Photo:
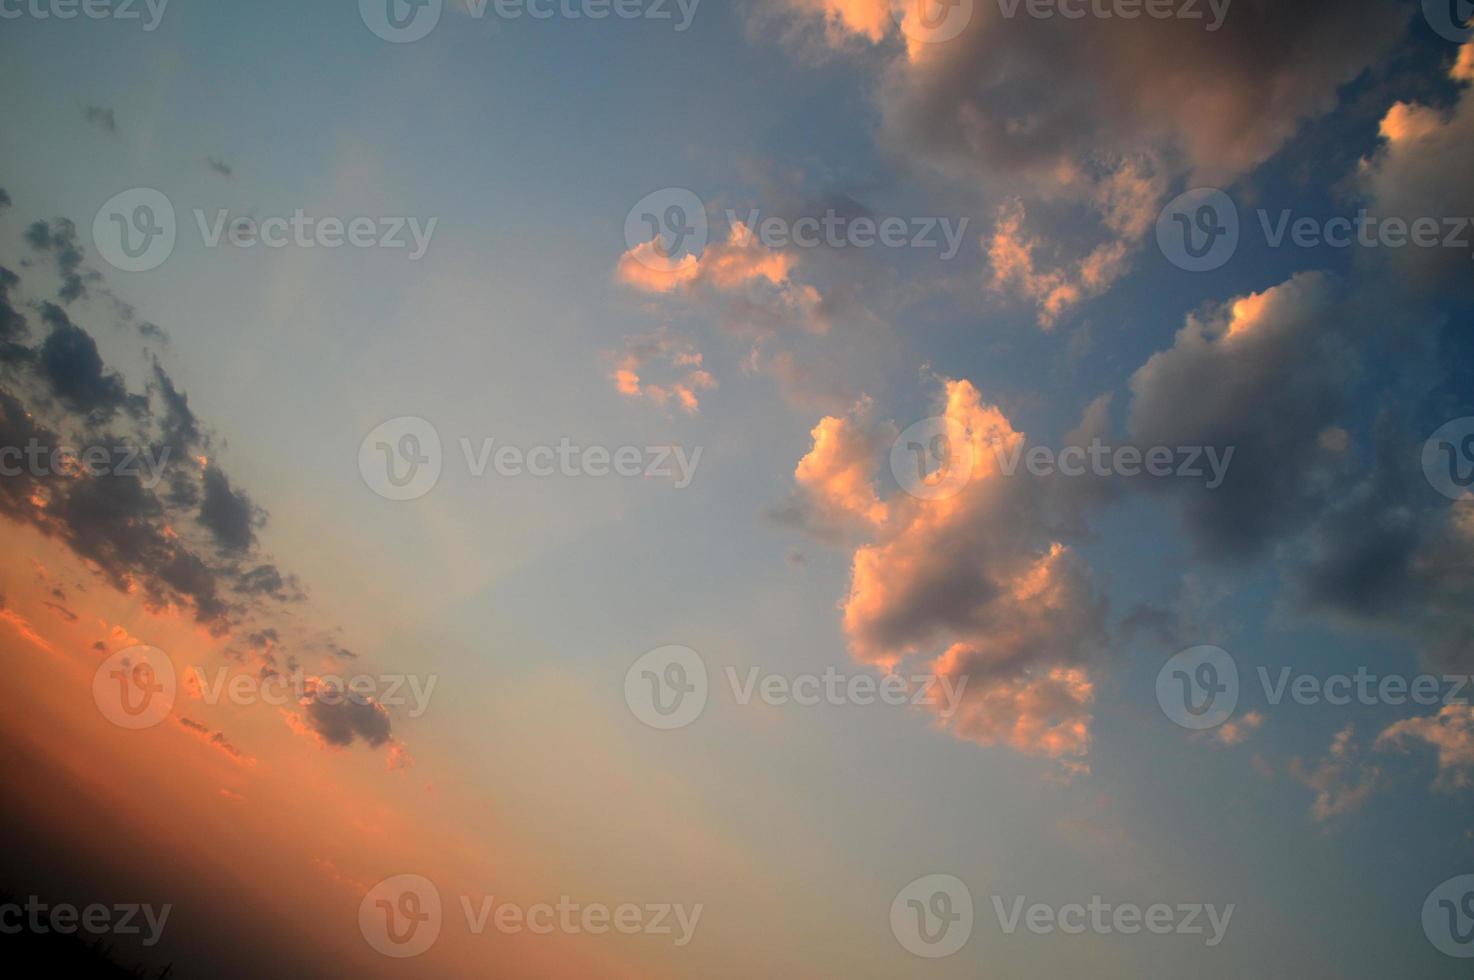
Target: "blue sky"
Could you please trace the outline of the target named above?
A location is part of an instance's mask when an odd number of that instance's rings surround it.
[[[173,0],[158,24],[21,17],[0,22],[1,261],[26,352],[0,362],[0,388],[60,439],[163,438],[165,376],[205,436],[176,443],[185,472],[144,516],[199,558],[229,608],[214,616],[168,565],[149,567],[30,495],[73,492],[42,482],[6,498],[3,649],[28,707],[1,727],[39,801],[5,823],[25,841],[4,863],[10,893],[151,895],[180,907],[159,949],[125,948],[132,961],[198,971],[237,929],[274,935],[252,964],[379,975],[935,975],[1457,976],[1463,961],[1439,952],[1419,919],[1431,890],[1470,867],[1474,716],[1462,705],[1267,703],[1255,673],[1469,676],[1470,510],[1425,480],[1420,454],[1436,428],[1472,416],[1467,336],[1470,247],[1271,247],[1256,214],[1454,219],[1474,214],[1474,47],[1440,36],[1415,3],[1232,3],[1220,32],[1190,22],[1008,18],[980,1],[957,38],[918,42],[914,10],[880,0],[704,0],[685,32],[661,21],[472,18],[452,0],[428,38],[397,45],[374,36],[353,3],[200,5]],[[378,704],[341,739],[328,710],[175,704],[261,763],[226,770],[183,722],[138,735],[102,723],[88,691],[99,662],[134,641],[250,675],[299,663],[317,675],[355,670],[439,679],[423,713]],[[467,936],[453,896],[488,894],[704,904],[694,942],[676,949],[653,936]],[[1193,935],[1004,934],[991,899],[1235,905],[1221,944]],[[887,669],[967,682],[957,720],[923,707],[736,703],[725,673],[880,675]],[[1036,446],[1234,447],[1227,480],[1001,473],[983,433]],[[208,247],[194,218],[236,215],[435,220],[423,259],[385,248]],[[702,449],[693,479],[474,474],[461,443]],[[782,220],[827,214],[967,224],[955,258],[927,248],[803,248],[733,235],[727,211]],[[448,925],[423,960],[381,957],[356,915],[366,886],[405,872],[437,881]],[[637,657],[673,643],[697,651],[711,679],[706,711],[676,732],[652,729],[621,692]],[[1203,732],[1176,725],[1155,694],[1167,658],[1204,644],[1230,651],[1243,687],[1231,721]],[[887,920],[898,891],[931,873],[960,878],[976,905],[970,940],[951,957],[914,957]],[[177,245],[155,269],[120,272],[92,228],[100,207],[132,187],[162,191],[177,214]],[[1238,248],[1217,269],[1187,272],[1157,242],[1181,192],[1222,188],[1242,222]],[[359,466],[361,449],[406,416],[427,420],[442,442],[440,479],[413,500],[389,500]],[[963,428],[974,474],[954,495],[930,499],[887,462],[900,432],[927,419]],[[636,202],[675,187],[701,199],[710,241],[656,270],[624,227]],[[69,879],[44,865],[76,844],[58,812],[117,817],[138,858]],[[200,842],[225,833],[276,840],[296,859],[270,871]],[[85,369],[143,399],[82,404],[66,380]],[[59,362],[63,323],[92,339],[101,367]],[[161,756],[181,773],[175,807],[141,790]],[[279,568],[303,595],[251,593],[242,571]],[[66,296],[66,241],[80,248],[85,290]]]

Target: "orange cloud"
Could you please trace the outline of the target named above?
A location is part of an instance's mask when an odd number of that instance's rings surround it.
[[[1094,689],[1085,660],[1103,640],[1103,606],[1095,599],[1085,567],[1073,551],[1047,534],[1038,486],[1023,476],[1006,476],[999,460],[1024,439],[997,407],[986,403],[968,381],[947,381],[937,429],[946,432],[950,494],[880,498],[872,477],[879,438],[868,435],[863,406],[846,418],[826,418],[813,430],[814,446],[798,465],[796,479],[814,512],[848,515],[870,539],[854,551],[850,591],[842,605],[842,625],[854,658],[889,670],[914,657],[930,657],[929,670],[964,686],[960,710],[951,718],[938,720],[960,738],[1060,760],[1070,772],[1084,770],[1089,747]],[[950,467],[965,467],[955,485]],[[911,474],[895,473],[903,483]]]
[[[698,391],[717,388],[717,380],[703,367],[703,356],[689,341],[672,335],[668,330],[664,329],[626,339],[624,350],[618,353],[606,352],[604,356],[614,362],[610,375],[611,382],[619,393],[628,397],[648,400],[662,408],[675,404],[688,414],[695,414],[699,408]],[[670,376],[654,384],[646,380],[642,375],[653,367]]]

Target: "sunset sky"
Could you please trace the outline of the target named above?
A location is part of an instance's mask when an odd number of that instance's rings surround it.
[[[1473,955],[1474,787],[1474,44],[1461,0],[952,0],[494,0],[148,3],[0,0],[0,657],[10,682],[0,722],[0,950],[10,943],[4,901],[171,907],[161,935],[103,935],[117,963],[178,977],[1456,977]],[[1004,927],[1018,898],[1029,904],[1233,907],[1221,937],[1206,932]],[[499,928],[494,906],[634,907],[632,928]],[[973,911],[951,954],[904,923],[950,910],[930,875],[965,885]],[[26,446],[107,450],[100,467],[20,461]],[[424,912],[440,931],[408,957],[393,923]],[[1196,713],[1228,664],[1237,676],[1224,717]],[[1422,678],[1438,692],[1417,702],[1377,684]],[[439,912],[403,892],[404,875],[433,884]]]

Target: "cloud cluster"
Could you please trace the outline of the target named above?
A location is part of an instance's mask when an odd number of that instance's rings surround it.
[[[212,459],[212,434],[190,408],[189,399],[155,357],[145,390],[131,391],[125,377],[105,364],[94,338],[64,305],[21,301],[22,279],[12,270],[0,268],[0,445],[24,453],[33,446],[48,454],[62,447],[126,447],[134,462],[102,468],[9,465],[15,474],[0,478],[0,517],[28,525],[69,548],[115,589],[137,596],[150,610],[181,609],[217,638],[242,638],[265,670],[273,669],[280,632],[269,624],[306,596],[301,584],[262,553],[256,535],[268,518]],[[37,259],[50,260],[61,283],[61,304],[86,299],[90,285],[105,293],[101,277],[88,268],[70,221],[33,224],[25,235]],[[379,706],[369,715],[307,706],[307,719],[331,744],[342,744],[345,731],[377,746],[389,739],[389,718]],[[130,312],[106,294],[107,306],[126,324],[137,326]],[[353,656],[331,639],[318,639],[315,645],[329,655]],[[223,737],[210,736],[223,751],[230,747]]]
[[[625,338],[623,351],[606,353],[605,357],[611,361],[610,380],[620,394],[631,398],[647,400],[662,408],[677,406],[690,415],[699,410],[699,392],[717,387],[716,379],[704,368],[702,354],[691,341],[675,336],[668,328]],[[650,381],[651,374],[658,372],[661,380],[657,382]]]
[[[1040,485],[1025,475],[1005,476],[998,458],[1025,438],[967,380],[947,380],[939,417],[960,442],[947,447],[948,456],[971,473],[955,494],[932,497],[898,492],[882,498],[874,479],[878,449],[894,439],[894,426],[873,426],[864,405],[846,417],[826,417],[813,430],[813,445],[795,469],[800,511],[828,532],[855,535],[850,590],[842,605],[843,628],[854,658],[885,669],[921,658],[930,672],[965,684],[961,706],[952,718],[939,721],[960,738],[1058,760],[1073,772],[1086,768],[1094,692],[1088,661],[1103,650],[1105,608],[1079,555],[1052,535]]]
[[[1099,294],[1124,272],[1169,185],[1226,185],[1256,168],[1287,143],[1305,122],[1335,108],[1339,88],[1379,62],[1405,30],[1410,10],[1392,0],[1301,0],[1235,0],[1219,19],[1203,4],[1204,19],[1092,18],[1088,24],[1063,17],[1035,18],[1022,5],[1009,17],[1006,4],[977,2],[961,35],[938,44],[917,40],[925,32],[901,27],[920,5],[905,4],[903,18],[893,18],[890,0],[772,0],[796,24],[818,25],[828,48],[841,51],[879,47],[876,92],[881,144],[913,170],[992,197],[1000,210],[997,230],[983,240],[993,259],[992,288],[1014,291],[1037,307],[1046,327],[1081,300]],[[1041,248],[1039,233],[1025,230],[1019,201],[1044,221],[1049,248]],[[812,57],[812,44],[796,46],[800,57]]]

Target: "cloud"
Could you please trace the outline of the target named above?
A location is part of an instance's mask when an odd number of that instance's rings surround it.
[[[1438,772],[1436,787],[1445,790],[1467,789],[1474,781],[1474,706],[1467,704],[1447,704],[1434,716],[1404,719],[1391,725],[1377,737],[1376,746],[1406,749],[1409,742],[1421,742],[1437,750]]]
[[[1186,528],[1207,557],[1239,560],[1259,554],[1267,546],[1317,515],[1343,484],[1348,465],[1348,437],[1341,424],[1351,407],[1351,388],[1359,373],[1357,350],[1340,329],[1347,320],[1333,282],[1322,273],[1304,273],[1263,292],[1246,295],[1190,316],[1170,349],[1153,355],[1130,379],[1129,434],[1139,446],[1214,447],[1221,453],[1235,450],[1222,484],[1210,490],[1199,480],[1154,481],[1148,486],[1180,496]]]
[[[1470,246],[1471,228],[1462,231],[1463,248],[1442,247],[1441,243],[1448,230],[1441,219],[1474,217],[1474,89],[1474,42],[1463,45],[1448,75],[1460,88],[1455,104],[1446,110],[1400,101],[1387,111],[1380,125],[1381,142],[1373,154],[1362,161],[1355,178],[1372,214],[1383,220],[1396,218],[1410,224],[1420,218],[1434,220],[1439,247],[1409,247],[1363,250],[1373,262],[1390,262],[1405,282],[1422,291],[1449,286],[1467,295],[1474,290],[1474,277],[1470,271],[1474,248]]]
[[[371,746],[377,747],[390,740],[390,719],[384,707],[370,699],[315,680],[308,689],[308,700],[305,706],[305,717],[310,730],[328,744],[335,746],[349,746],[357,739],[361,739]]]
[[[1326,822],[1361,808],[1382,785],[1382,769],[1359,762],[1357,748],[1353,742],[1354,728],[1349,724],[1334,736],[1326,758],[1307,764],[1297,757],[1291,760],[1289,770],[1292,777],[1314,791],[1315,797],[1312,806],[1312,815],[1317,822]]]
[[[57,472],[26,466],[0,481],[0,517],[30,526],[67,547],[108,583],[155,612],[177,606],[216,637],[241,636],[265,670],[277,662],[284,644],[300,645],[346,659],[355,656],[333,638],[293,616],[291,631],[279,617],[283,604],[303,602],[306,590],[260,551],[255,532],[268,520],[218,463],[185,454],[209,449],[212,435],[157,358],[144,355],[151,377],[143,393],[131,392],[126,379],[104,363],[94,338],[59,306],[43,302],[38,310],[50,333],[38,344],[30,346],[31,324],[14,298],[24,285],[18,275],[0,267],[0,446],[20,449],[101,446],[137,449],[141,473],[118,466],[99,473],[79,468]],[[345,721],[326,708],[318,716],[324,731],[339,739],[345,728],[374,746],[388,740],[389,719],[352,711]],[[65,252],[72,237],[69,223],[58,222],[28,229],[27,238],[45,253]],[[130,312],[114,304],[106,306],[124,323],[135,324]],[[121,646],[139,642],[117,629],[112,639]]]
[[[622,352],[604,352],[605,359],[611,362],[610,381],[621,395],[650,401],[662,408],[672,405],[678,406],[688,414],[695,414],[699,408],[698,392],[718,387],[715,378],[704,368],[702,355],[690,341],[673,335],[668,329],[663,329],[626,338]],[[649,377],[657,372],[661,380],[653,383]]]
[[[948,447],[949,459],[971,461],[970,477],[956,494],[929,500],[903,493],[881,497],[872,479],[874,451],[895,428],[870,433],[865,405],[846,418],[826,418],[815,427],[813,448],[797,465],[795,479],[809,512],[831,523],[845,522],[865,541],[854,550],[849,594],[842,603],[842,623],[851,654],[861,662],[889,669],[918,658],[935,674],[966,685],[958,712],[938,722],[960,738],[1060,760],[1069,771],[1086,769],[1094,693],[1088,661],[1104,650],[1104,602],[1096,597],[1088,570],[1074,551],[1050,535],[1041,485],[1027,476],[1004,476],[998,456],[1024,438],[968,381],[947,381],[940,411],[963,443]]]
[[[119,409],[138,411],[141,399],[129,395],[119,374],[106,370],[94,339],[85,331],[75,325],[60,307],[48,303],[43,306],[43,319],[53,328],[39,349],[38,364],[54,393],[68,403],[71,408],[101,421],[109,420]]]
[[[617,264],[614,278],[622,284],[647,293],[680,295],[695,302],[716,305],[724,328],[736,334],[758,336],[793,327],[813,333],[824,333],[830,324],[820,294],[813,286],[797,282],[791,277],[797,261],[789,254],[768,248],[740,221],[733,222],[727,242],[710,242],[699,257],[687,253],[676,260],[662,254],[658,238],[637,245],[623,254]]]
[[[85,268],[83,251],[78,239],[76,225],[66,218],[58,218],[52,222],[38,221],[29,226],[25,236],[28,244],[38,252],[49,255],[55,259],[62,282],[58,297],[64,303],[70,303],[87,295],[88,284],[99,281],[100,277],[96,272]]]
[[[1264,721],[1263,713],[1252,710],[1245,713],[1240,717],[1226,722],[1215,729],[1213,734],[1217,741],[1228,746],[1235,746],[1241,744],[1247,740],[1251,732],[1261,727]]]
[[[1423,439],[1398,418],[1387,415],[1379,423],[1374,435],[1373,460],[1368,470],[1343,488],[1343,492],[1312,525],[1302,546],[1295,549],[1288,573],[1292,598],[1300,608],[1358,630],[1372,629],[1418,643],[1424,656],[1436,666],[1468,668],[1474,660],[1474,499],[1447,501],[1430,490],[1418,465]]]
[[[793,23],[818,26],[830,50],[876,50],[860,64],[874,67],[881,146],[916,174],[936,177],[944,186],[987,199],[1000,211],[1000,229],[984,239],[994,258],[994,282],[1039,305],[1040,321],[1048,326],[1072,307],[1106,290],[1124,271],[1169,185],[1228,185],[1270,158],[1309,121],[1335,108],[1339,89],[1382,60],[1405,30],[1410,9],[1391,0],[1235,0],[1215,29],[1209,4],[1199,4],[1205,19],[1094,18],[1087,24],[1059,17],[1004,16],[1004,5],[978,0],[961,35],[944,43],[917,42],[898,27],[885,0],[776,0],[765,9],[786,10]],[[1017,201],[1045,225],[1026,235],[1015,215]],[[814,60],[814,44],[790,45],[803,60]]]
[[[247,551],[255,542],[254,529],[261,520],[261,516],[244,492],[233,489],[226,474],[215,465],[207,465],[203,474],[203,496],[198,519],[212,534],[222,549],[237,553]]]

